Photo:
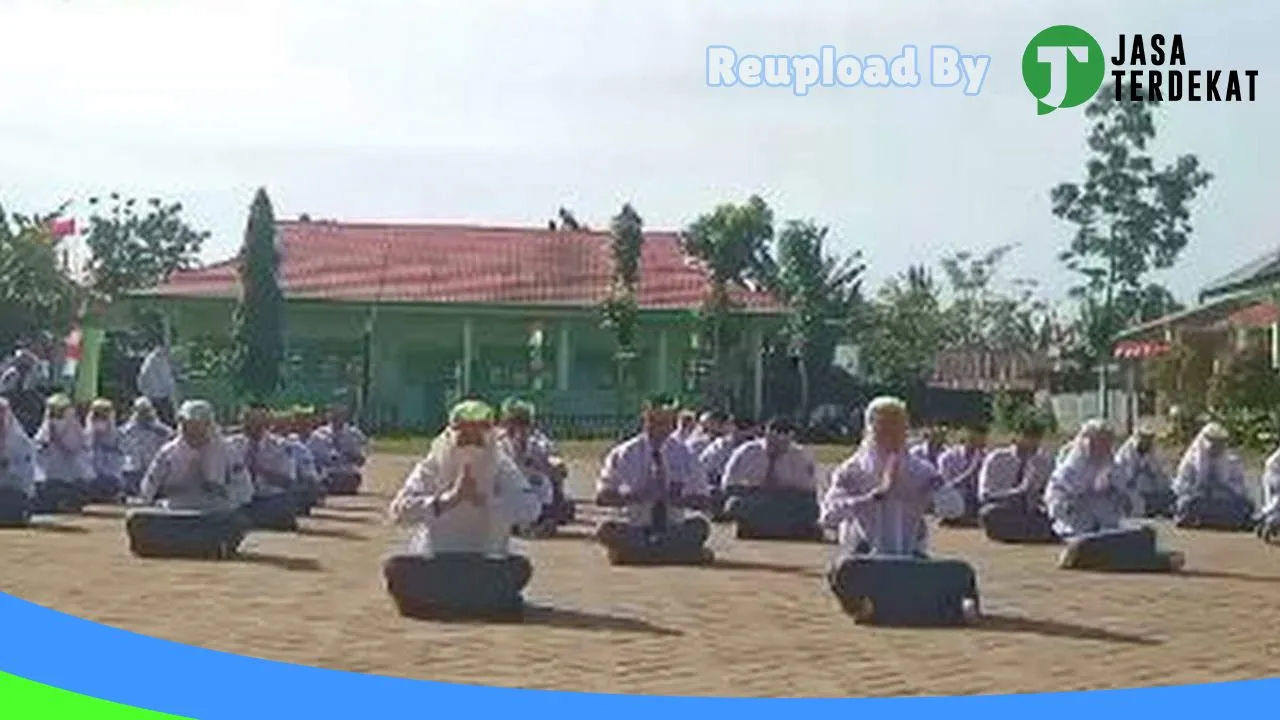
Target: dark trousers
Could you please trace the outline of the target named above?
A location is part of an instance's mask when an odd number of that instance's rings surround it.
[[[965,622],[964,604],[967,599],[973,603],[975,612],[980,608],[975,571],[965,562],[954,560],[937,560],[919,557],[881,556],[852,553],[839,556],[828,572],[828,584],[844,609],[861,622],[873,624],[916,626],[956,625]]]
[[[89,483],[87,490],[87,501],[91,503],[117,503],[121,501],[124,494],[123,481],[119,478],[104,476],[98,476]]]
[[[343,470],[339,471],[325,471],[325,483],[327,493],[333,495],[357,495],[362,484],[362,473],[358,470]]]
[[[1060,541],[1053,529],[1051,520],[1039,505],[1030,501],[1024,496],[1014,496],[990,502],[983,506],[979,514],[979,521],[987,537],[995,542],[1026,544],[1055,544]]]
[[[565,493],[566,473],[560,472],[552,475],[550,479],[552,485],[553,495],[551,505],[543,509],[544,517],[539,520],[553,520],[560,525],[566,525],[574,522],[576,518],[576,505]]]
[[[710,524],[704,519],[699,517],[684,520],[673,524],[663,532],[657,534],[645,526],[618,521],[607,521],[601,524],[597,531],[597,540],[609,550],[610,561],[617,563],[697,563],[705,560],[704,546],[710,534]]]
[[[1158,551],[1155,531],[1150,528],[1141,528],[1109,530],[1069,539],[1060,562],[1061,568],[1072,569],[1122,572],[1167,572],[1174,569],[1170,554]]]
[[[1142,493],[1143,503],[1145,507],[1145,516],[1150,518],[1171,517],[1175,515],[1177,499],[1175,494],[1171,490],[1166,489]]]
[[[1229,494],[1199,496],[1178,500],[1175,518],[1177,527],[1231,531],[1245,531],[1254,527],[1254,506],[1247,498]]]
[[[123,490],[125,495],[129,497],[135,497],[139,495],[141,482],[144,475],[144,471],[138,470],[130,470],[123,473]]]
[[[959,493],[963,499],[965,510],[961,516],[953,518],[943,518],[938,523],[944,527],[969,528],[980,526],[980,508],[975,480],[956,483],[952,483],[950,487]]]
[[[1259,537],[1266,543],[1271,544],[1280,545],[1280,518],[1264,518],[1258,524],[1256,530]]]
[[[726,504],[725,511],[729,518],[737,523],[737,536],[741,539],[785,539],[808,540],[821,539],[822,534],[817,522],[819,511],[817,500],[812,491],[784,489],[746,488],[730,497]]]
[[[303,482],[294,487],[291,493],[293,499],[295,516],[308,516],[315,507],[319,506],[323,495],[321,486],[314,482]]]
[[[82,511],[88,500],[88,494],[84,483],[50,479],[36,484],[36,495],[31,508],[32,514],[77,514]]]
[[[417,555],[395,555],[384,561],[384,575],[387,588],[403,617],[428,618],[451,615],[483,615],[518,611],[523,605],[522,593],[532,576],[533,568],[526,558],[516,555],[498,559],[468,554],[443,554],[432,557]]]
[[[229,511],[211,512],[167,510],[160,508],[144,508],[130,511],[125,522],[131,550],[136,556],[147,558],[224,559],[234,556],[241,544],[249,527],[249,522],[241,513]]]
[[[292,494],[286,493],[256,496],[244,509],[244,513],[253,529],[271,530],[289,532],[297,529],[296,508],[296,499]]]
[[[16,489],[10,488],[0,488],[0,528],[24,527],[29,524],[31,512],[31,505],[30,500],[26,494]]]

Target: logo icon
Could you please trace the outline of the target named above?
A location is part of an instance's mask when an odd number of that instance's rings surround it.
[[[1075,26],[1059,25],[1042,30],[1029,42],[1022,59],[1022,71],[1025,84],[1037,101],[1038,114],[1043,115],[1058,109],[1077,107],[1091,100],[1101,87],[1106,74],[1106,58],[1099,43],[1087,32]]]

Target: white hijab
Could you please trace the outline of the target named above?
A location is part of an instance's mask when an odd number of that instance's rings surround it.
[[[1061,494],[1074,495],[1091,492],[1106,486],[1114,464],[1114,457],[1110,452],[1102,457],[1093,457],[1093,442],[1098,438],[1109,435],[1114,437],[1114,431],[1108,423],[1098,418],[1084,422],[1075,438],[1060,455],[1046,491],[1046,496]]]
[[[0,415],[4,420],[4,432],[1,446],[5,456],[11,460],[22,458],[29,462],[34,449],[33,443],[24,430],[12,412],[9,400],[0,397]]]
[[[879,397],[869,403],[864,412],[864,428],[863,437],[858,449],[854,454],[853,461],[864,472],[873,477],[878,477],[891,456],[874,445],[874,421],[882,413],[895,413],[907,418],[908,410],[906,404],[900,399],[892,397]],[[939,516],[945,518],[960,517],[965,511],[964,498],[955,490],[945,486],[932,491],[933,510]],[[930,463],[913,456],[905,446],[897,455],[901,470],[910,484],[921,483],[936,472]],[[920,465],[928,467],[928,474],[919,469]]]
[[[1224,448],[1222,453],[1215,458],[1210,455],[1209,450],[1212,440],[1229,438],[1229,432],[1220,423],[1212,422],[1204,426],[1190,444],[1180,460],[1177,475],[1180,480],[1192,475],[1196,483],[1203,484],[1214,476],[1220,484],[1234,486],[1240,461],[1237,455],[1229,448]]]

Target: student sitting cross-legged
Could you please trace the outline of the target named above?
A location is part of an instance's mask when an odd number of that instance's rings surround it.
[[[1115,469],[1118,485],[1126,491],[1128,502],[1128,515],[1132,517],[1169,517],[1173,515],[1176,502],[1176,497],[1171,488],[1171,483],[1160,462],[1156,446],[1156,433],[1151,427],[1140,427],[1116,452]]]
[[[114,407],[110,400],[99,398],[90,405],[86,430],[86,441],[93,473],[89,483],[87,501],[94,503],[118,503],[125,497],[124,474],[125,458],[120,433],[117,427]]]
[[[250,525],[241,510],[253,498],[253,487],[247,473],[240,468],[215,422],[213,407],[206,401],[188,400],[180,407],[178,436],[161,448],[141,482],[138,500],[147,507],[131,510],[125,524],[132,551],[141,557],[173,557],[222,559],[234,556]]]
[[[962,497],[965,505],[965,512],[959,517],[941,521],[944,526],[975,527],[979,524],[979,493],[980,475],[987,455],[988,429],[984,424],[974,423],[966,428],[961,442],[943,451],[935,464],[945,483]]]
[[[727,499],[725,494],[723,481],[724,473],[730,459],[739,447],[756,438],[757,432],[756,423],[748,417],[738,416],[731,420],[729,431],[712,441],[697,458],[708,484],[713,517],[716,522],[726,522],[730,519],[724,512]]]
[[[1066,455],[1056,466],[1044,493],[1045,504],[1056,533],[1068,543],[1059,561],[1062,568],[1132,572],[1166,572],[1179,570],[1183,564],[1181,554],[1158,551],[1154,529],[1147,527],[1122,527],[1126,504],[1125,491],[1116,485],[1111,476],[1114,466],[1114,432],[1104,420],[1090,420],[1083,425]]]
[[[1246,490],[1244,468],[1238,455],[1229,447],[1230,435],[1226,428],[1217,423],[1209,423],[1201,430],[1183,455],[1173,482],[1173,490],[1176,496],[1175,520],[1179,527],[1235,531],[1250,530],[1254,525],[1254,505]]]
[[[335,495],[356,495],[363,482],[363,468],[365,464],[367,439],[361,431],[349,421],[349,412],[345,405],[335,404],[329,409],[327,422],[314,430],[309,439],[308,444],[323,480],[327,494]]]
[[[174,437],[174,430],[160,421],[150,400],[144,397],[140,397],[135,400],[131,417],[120,429],[120,441],[124,456],[124,467],[123,471],[124,491],[127,496],[136,496],[139,491],[141,479],[160,449]]]
[[[254,528],[270,530],[292,531],[297,529],[297,499],[295,495],[296,466],[284,440],[270,431],[271,415],[265,405],[255,403],[246,408],[243,415],[241,431],[230,436],[227,441],[235,461],[249,477],[254,489],[253,499],[244,509]]]
[[[1262,494],[1263,500],[1256,527],[1257,533],[1262,539],[1270,543],[1280,544],[1280,450],[1276,450],[1266,461],[1262,478]]]
[[[642,416],[643,428],[639,434],[615,446],[606,456],[598,486],[597,505],[622,509],[623,519],[603,521],[597,531],[597,539],[607,550],[611,563],[698,563],[711,561],[714,557],[705,545],[710,533],[710,523],[700,515],[686,515],[687,510],[707,510],[709,503],[709,493],[701,467],[681,441],[674,436],[676,409],[674,402],[664,395],[647,400]]]
[[[294,498],[295,510],[298,516],[309,516],[312,510],[323,502],[324,495],[322,481],[313,456],[305,441],[305,418],[297,412],[284,414],[276,419],[276,432],[294,466],[295,475],[292,494]]]
[[[766,424],[763,438],[746,442],[734,452],[724,471],[725,494],[728,498],[725,511],[727,516],[737,523],[737,536],[743,539],[773,539],[822,540],[824,534],[817,522],[818,514],[816,467],[807,450],[794,442],[794,426],[784,418],[775,418]]]
[[[89,488],[93,473],[92,461],[84,428],[69,397],[56,393],[47,400],[45,418],[33,439],[37,447],[36,464],[36,493],[32,508],[32,514],[78,514],[89,501]]]
[[[1040,449],[1045,427],[1037,418],[1027,417],[1020,421],[1018,435],[1013,443],[992,451],[984,462],[979,479],[978,498],[981,506],[980,522],[988,538],[997,542],[1014,543],[1057,543],[1059,539],[1053,530],[1052,523],[1043,506],[1043,494],[1054,467],[1053,460]]]
[[[511,528],[535,521],[541,509],[539,498],[513,460],[499,447],[492,408],[481,401],[467,400],[451,409],[448,428],[436,438],[427,457],[416,465],[390,506],[391,519],[412,530],[408,552],[391,556],[383,563],[387,587],[402,615],[421,618],[455,615],[506,615],[523,609],[523,591],[532,576],[532,565],[524,556],[510,552]]]
[[[29,522],[32,501],[35,494],[35,447],[12,411],[8,400],[0,396],[0,527],[23,527]]]
[[[878,398],[865,409],[865,437],[856,452],[836,469],[821,506],[821,523],[840,529],[841,550],[829,573],[830,586],[844,608],[860,621],[896,624],[951,624],[964,621],[967,605],[976,613],[978,600],[974,571],[964,562],[930,559],[927,552],[927,530],[922,517],[931,509],[945,517],[963,512],[955,491],[945,487],[935,467],[910,455],[905,446],[908,421],[906,405],[896,398]]]

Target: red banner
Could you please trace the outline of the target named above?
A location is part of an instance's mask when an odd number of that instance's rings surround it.
[[[1113,349],[1113,357],[1120,359],[1142,359],[1161,356],[1169,352],[1170,344],[1160,341],[1123,341],[1115,345]]]

